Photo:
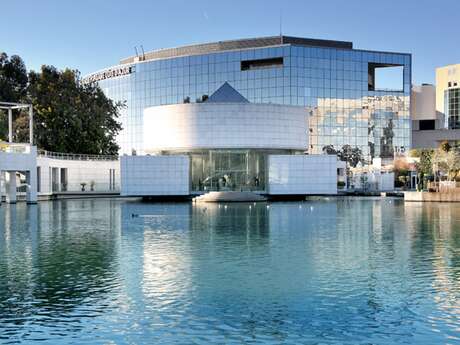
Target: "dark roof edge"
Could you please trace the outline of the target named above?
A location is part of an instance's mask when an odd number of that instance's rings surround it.
[[[253,38],[221,41],[201,44],[196,44],[172,48],[161,49],[148,52],[143,55],[129,57],[120,61],[120,64],[127,64],[142,61],[191,55],[203,54],[217,52],[253,48],[258,48],[288,44],[304,46],[324,47],[346,49],[353,49],[353,42],[318,39],[304,38],[289,36],[271,36],[269,37]]]

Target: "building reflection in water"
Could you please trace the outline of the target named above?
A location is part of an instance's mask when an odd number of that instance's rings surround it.
[[[458,251],[460,235],[460,206],[451,204],[412,204],[390,199],[368,200],[333,200],[301,202],[205,204],[178,203],[162,204],[112,200],[82,200],[45,202],[30,206],[21,204],[0,206],[0,333],[15,339],[32,324],[40,330],[64,325],[68,332],[93,332],[93,325],[98,325],[110,335],[119,327],[133,334],[129,341],[142,342],[142,334],[150,334],[154,343],[173,328],[189,334],[211,330],[231,342],[235,334],[251,339],[264,334],[276,335],[277,341],[298,343],[306,331],[315,339],[326,333],[332,338],[343,339],[349,332],[356,339],[365,339],[369,327],[392,335],[393,325],[402,325],[407,333],[423,335],[417,325],[429,323],[431,329],[453,336],[458,332],[460,281],[460,255]]]
[[[454,333],[459,334],[460,330],[460,254],[458,250],[460,242],[460,205],[448,203],[418,203],[412,202],[404,205],[408,226],[412,235],[412,262],[417,264],[413,269],[415,274],[425,275],[426,290],[435,291],[433,295],[433,302],[439,310],[429,318],[433,329],[440,329],[438,323],[443,322],[450,324]],[[430,272],[429,276],[425,272]]]
[[[107,306],[106,295],[117,286],[117,278],[112,267],[117,266],[117,248],[119,240],[120,219],[119,208],[115,202],[106,200],[102,208],[101,201],[82,200],[77,201],[42,202],[37,205],[27,205],[20,203],[13,205],[1,205],[0,210],[0,315],[4,323],[8,323],[10,319],[19,325],[40,314],[35,320],[35,324],[47,327],[58,327],[61,322],[75,323],[76,328],[80,327],[82,314],[91,317],[91,312],[80,312],[86,306],[90,306],[95,315]],[[64,315],[69,319],[59,321],[59,317]]]

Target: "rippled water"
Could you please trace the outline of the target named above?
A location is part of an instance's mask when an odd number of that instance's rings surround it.
[[[0,206],[0,343],[81,344],[333,344],[460,344],[460,204],[420,204],[391,200],[358,200],[354,199],[293,203],[207,205],[177,204],[154,204],[109,200],[83,200],[44,202],[34,206],[19,205]]]

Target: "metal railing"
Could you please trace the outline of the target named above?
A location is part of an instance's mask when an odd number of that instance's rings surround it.
[[[115,161],[119,159],[119,156],[111,155],[102,155],[80,154],[75,154],[55,152],[43,150],[38,150],[38,155],[41,157],[45,157],[54,159],[67,160],[75,160],[88,161],[92,160],[99,161]]]

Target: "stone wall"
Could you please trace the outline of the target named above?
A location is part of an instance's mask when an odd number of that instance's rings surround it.
[[[404,192],[404,201],[427,202],[460,202],[460,192],[456,191],[448,192],[416,192],[411,191],[407,192]]]

